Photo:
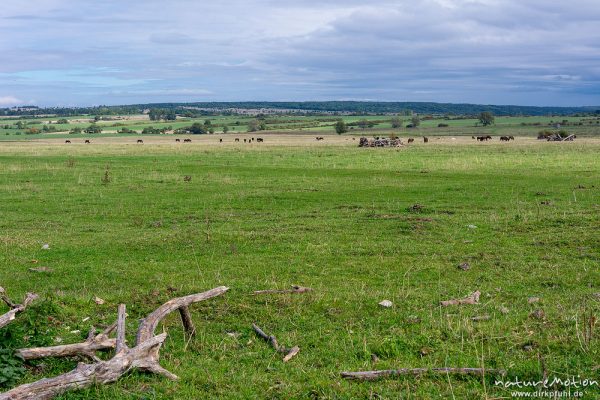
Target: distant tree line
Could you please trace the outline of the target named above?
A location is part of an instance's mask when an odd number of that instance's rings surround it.
[[[231,110],[227,111],[223,109],[262,109],[289,110],[314,114],[323,113],[350,113],[355,115],[374,114],[398,114],[404,116],[410,116],[414,113],[422,115],[427,114],[477,117],[480,113],[488,111],[497,116],[532,116],[563,115],[583,116],[600,114],[598,107],[544,107],[501,105],[455,104],[447,103],[419,102],[371,102],[349,101],[326,101],[324,102],[207,102],[185,103],[165,103],[86,107],[47,107],[43,108],[31,106],[18,108],[0,108],[0,115],[13,116],[37,116],[49,114],[64,117],[79,115],[89,115],[102,116],[139,114],[147,110],[152,120],[173,120],[178,115],[192,117],[215,115],[234,114]]]

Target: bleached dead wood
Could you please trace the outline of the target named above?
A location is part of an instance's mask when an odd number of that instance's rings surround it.
[[[254,330],[257,334],[271,345],[276,351],[284,354],[285,355],[283,359],[284,363],[288,361],[292,358],[299,353],[300,349],[297,345],[291,348],[286,348],[285,346],[279,345],[277,340],[275,336],[271,335],[267,335],[260,327],[253,323],[252,326]]]
[[[38,298],[38,295],[34,293],[27,293],[25,298],[21,304],[15,304],[7,295],[4,288],[0,287],[0,299],[7,304],[10,309],[9,311],[2,315],[0,315],[0,328],[5,326],[15,319],[16,315],[26,309],[32,302]]]
[[[464,298],[460,299],[453,299],[439,302],[442,306],[459,305],[463,305],[468,304],[472,305],[480,303],[479,302],[479,298],[481,294],[481,292],[480,291],[476,291]]]
[[[505,375],[507,371],[499,369],[469,368],[455,368],[446,367],[442,368],[404,368],[392,370],[379,370],[371,371],[349,372],[342,372],[341,375],[343,378],[357,380],[373,380],[404,375],[411,375],[416,376],[431,373],[446,374],[469,375],[474,375],[481,376],[486,374],[493,375]]]
[[[279,290],[277,289],[263,290],[254,291],[253,295],[269,294],[273,294],[294,293],[305,293],[313,290],[312,288],[293,285],[291,289],[287,289]]]
[[[59,357],[86,356],[96,361],[101,360],[95,355],[96,351],[108,350],[114,348],[116,344],[116,339],[108,337],[116,327],[116,322],[95,336],[95,328],[91,328],[86,341],[79,343],[55,346],[35,348],[26,348],[17,350],[16,354],[25,360],[29,360],[50,357]]]
[[[179,379],[174,374],[159,365],[159,351],[168,334],[164,333],[155,336],[154,332],[160,322],[170,313],[182,307],[187,307],[191,304],[218,296],[226,292],[228,288],[223,286],[205,292],[173,299],[164,304],[146,317],[140,321],[135,347],[129,348],[125,342],[125,306],[120,304],[118,312],[118,319],[116,324],[117,334],[115,341],[116,353],[111,359],[104,361],[100,360],[92,364],[81,363],[73,370],[64,374],[51,378],[42,379],[32,383],[22,385],[0,394],[0,400],[50,399],[67,391],[88,387],[95,384],[104,384],[113,382],[132,369],[142,370],[162,375],[173,380]]]

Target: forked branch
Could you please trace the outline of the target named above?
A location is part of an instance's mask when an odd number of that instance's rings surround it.
[[[139,326],[136,347],[129,348],[125,343],[125,305],[119,305],[117,323],[95,337],[91,331],[87,341],[82,344],[68,345],[42,349],[20,349],[21,354],[29,354],[30,358],[39,358],[34,355],[49,356],[58,356],[78,354],[91,355],[88,351],[95,347],[91,343],[97,340],[105,346],[116,346],[116,353],[111,359],[104,361],[100,360],[93,356],[96,362],[91,364],[80,363],[74,370],[58,376],[39,380],[35,382],[22,385],[0,394],[0,400],[50,399],[67,391],[88,387],[95,384],[104,384],[113,382],[132,369],[142,370],[162,375],[170,379],[176,380],[177,376],[163,368],[158,363],[160,347],[167,337],[166,332],[155,336],[154,332],[160,321],[170,313],[182,307],[220,295],[227,291],[228,287],[220,287],[201,293],[173,299],[164,304],[141,321]],[[108,334],[116,328],[117,332],[117,339],[108,339]]]
[[[284,354],[283,362],[286,362],[299,353],[300,349],[297,345],[291,348],[286,348],[285,346],[279,345],[277,340],[275,336],[271,335],[267,335],[260,327],[253,323],[252,326],[254,330],[257,334],[259,336],[269,343],[276,351]]]
[[[15,304],[7,295],[4,288],[0,287],[0,299],[11,309],[3,315],[0,315],[0,328],[5,326],[15,319],[16,315],[26,309],[32,302],[38,298],[38,295],[33,293],[27,293],[25,298],[21,304]]]

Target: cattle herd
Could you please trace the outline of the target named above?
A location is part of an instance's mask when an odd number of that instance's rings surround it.
[[[385,138],[383,137],[375,137],[370,139],[362,136],[359,141],[359,147],[400,147],[404,145],[401,139],[396,137]],[[242,138],[244,143],[251,143],[255,142],[260,143],[264,142],[264,139],[260,137]],[[488,135],[484,136],[472,136],[472,139],[481,142],[493,140],[492,136]],[[552,140],[572,140],[577,136],[573,135],[566,137],[559,137],[559,139],[552,137],[543,137],[543,139]],[[508,142],[516,139],[512,135],[510,136],[500,136],[499,139],[502,142]],[[415,138],[407,138],[407,143],[410,144],[415,142]],[[191,143],[192,139],[188,138],[184,138],[183,143]],[[428,143],[430,138],[423,136],[422,138],[424,143]],[[318,141],[323,141],[325,138],[321,136],[314,138]],[[141,144],[145,142],[141,139],[137,139],[136,143]],[[86,139],[83,143],[90,144],[92,140]],[[65,140],[65,144],[72,144],[71,140]],[[240,142],[240,138],[234,138],[234,142]],[[182,140],[176,137],[175,142],[179,143]],[[219,138],[219,143],[223,143],[223,138]],[[354,136],[351,140],[355,140]]]

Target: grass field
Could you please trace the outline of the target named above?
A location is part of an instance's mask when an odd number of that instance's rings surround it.
[[[161,353],[161,364],[181,378],[178,382],[135,372],[114,383],[64,395],[62,399],[108,399],[293,398],[330,399],[373,398],[445,399],[510,398],[510,390],[495,387],[493,377],[421,376],[360,383],[342,380],[340,371],[427,367],[479,367],[507,369],[509,378],[540,380],[545,368],[551,376],[599,379],[600,338],[587,321],[600,310],[600,139],[588,139],[567,143],[550,143],[520,138],[507,144],[445,139],[398,149],[361,149],[345,137],[332,136],[317,146],[313,138],[268,136],[265,145],[218,145],[210,134],[190,145],[175,145],[171,138],[137,146],[128,139],[107,138],[89,145],[65,145],[59,140],[0,143],[0,283],[15,299],[32,290],[43,298],[0,332],[0,345],[11,348],[81,341],[91,325],[104,326],[114,321],[118,303],[128,304],[128,338],[133,341],[138,320],[170,298],[225,285],[232,289],[225,295],[194,306],[192,312],[199,334],[188,342],[175,315],[168,318],[163,328],[170,335]],[[75,367],[78,360],[51,360],[33,363],[16,384],[58,374]],[[286,346],[298,345],[302,351],[287,364],[250,329],[254,321]],[[293,283],[315,289],[308,294],[251,296],[253,290],[287,288]],[[477,289],[482,293],[479,305],[440,307],[441,300],[465,297]],[[586,388],[584,398],[600,398],[600,387]],[[393,301],[391,309],[377,306],[384,298]],[[46,266],[53,272],[31,272],[28,268]],[[472,267],[467,272],[456,267],[465,261]],[[99,296],[107,302],[97,306],[92,297]],[[530,315],[543,309],[542,319]],[[474,323],[477,316],[491,317]]]

